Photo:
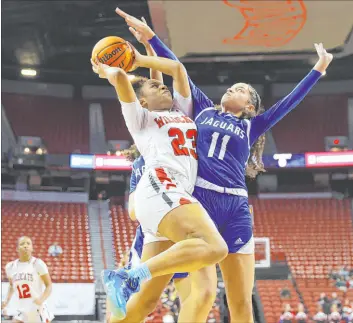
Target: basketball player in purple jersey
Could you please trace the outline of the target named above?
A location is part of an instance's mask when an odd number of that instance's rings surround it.
[[[197,145],[199,160],[198,176],[195,189],[193,194],[208,212],[228,246],[229,254],[220,264],[221,269],[226,289],[228,304],[231,315],[231,322],[247,323],[253,322],[251,294],[253,289],[255,260],[254,255],[254,244],[245,178],[247,171],[247,165],[251,166],[248,173],[254,175],[263,168],[261,158],[263,148],[261,144],[257,145],[250,156],[251,148],[259,138],[299,104],[317,82],[330,64],[333,58],[332,54],[327,53],[322,44],[314,44],[319,58],[314,67],[295,89],[265,112],[261,113],[261,99],[253,87],[244,83],[237,83],[228,89],[221,99],[222,112],[215,109],[214,104],[201,90],[197,88],[189,78],[189,82],[193,97],[194,109],[186,113],[194,116],[198,131]],[[134,35],[143,34],[149,41],[158,56],[176,60],[178,59],[163,43],[146,24],[118,9],[117,13],[125,19]]]

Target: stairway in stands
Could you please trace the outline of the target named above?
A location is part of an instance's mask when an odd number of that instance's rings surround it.
[[[106,268],[111,269],[115,269],[115,257],[113,247],[113,239],[111,229],[110,213],[108,201],[90,201],[88,209],[90,224],[91,241],[93,258],[93,265],[95,270],[96,290],[96,297],[98,301],[98,308],[99,318],[103,319],[106,311],[105,294],[101,281],[100,272]]]

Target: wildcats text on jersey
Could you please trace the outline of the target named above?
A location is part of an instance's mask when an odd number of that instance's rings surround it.
[[[239,127],[227,122],[223,121],[215,120],[212,116],[211,118],[207,117],[204,120],[198,124],[202,124],[209,125],[214,127],[223,129],[231,132],[237,135],[242,139],[245,137],[245,131],[243,130]]]
[[[21,272],[19,273],[17,273],[13,276],[12,281],[13,282],[19,281],[22,280],[33,282],[33,275],[29,273],[25,273]]]
[[[193,120],[186,116],[175,117],[167,116],[163,116],[159,117],[154,119],[154,120],[158,126],[160,128],[167,124],[172,123],[193,123]]]

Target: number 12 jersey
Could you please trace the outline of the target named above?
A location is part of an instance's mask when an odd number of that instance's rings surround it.
[[[33,301],[41,296],[45,287],[42,281],[40,276],[48,274],[48,269],[45,263],[40,259],[33,257],[27,262],[21,262],[17,259],[7,264],[5,269],[7,277],[12,281],[13,287],[18,297],[18,310],[26,312],[32,311],[38,307]]]

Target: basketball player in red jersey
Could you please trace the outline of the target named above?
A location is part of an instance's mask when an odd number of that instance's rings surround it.
[[[161,58],[144,56],[136,51],[135,67],[153,68],[173,77],[174,99],[166,86],[155,80],[149,80],[132,86],[125,72],[121,69],[92,62],[94,71],[102,78],[106,78],[115,88],[122,106],[124,118],[137,147],[145,159],[146,169],[135,192],[135,208],[136,216],[142,226],[145,236],[144,253],[148,254],[141,265],[131,270],[107,271],[103,272],[103,279],[109,301],[112,306],[112,314],[118,319],[124,319],[126,315],[126,305],[131,295],[139,290],[142,282],[153,279],[153,282],[145,284],[141,287],[152,293],[162,293],[154,286],[165,286],[175,272],[193,272],[216,263],[225,257],[227,250],[226,246],[206,212],[191,195],[196,180],[197,164],[197,153],[195,147],[195,141],[197,133],[195,123],[182,112],[190,110],[192,102],[186,72],[181,63]],[[139,310],[129,314],[125,322],[140,321]],[[138,304],[143,307],[151,304]]]
[[[6,299],[2,304],[2,308],[6,312],[6,308],[14,293],[18,293],[17,313],[13,318],[13,322],[20,323],[30,322],[37,323],[48,323],[52,321],[54,317],[48,310],[45,302],[50,295],[52,290],[52,282],[46,265],[42,260],[32,256],[33,246],[31,239],[28,237],[24,236],[19,238],[17,247],[19,258],[11,262],[6,265],[6,274],[9,281],[10,285]]]

